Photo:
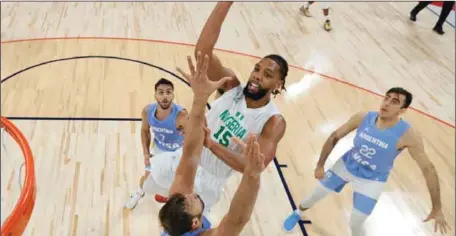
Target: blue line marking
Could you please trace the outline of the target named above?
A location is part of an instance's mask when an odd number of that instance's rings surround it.
[[[280,178],[282,182],[284,188],[286,192],[288,198],[292,207],[292,209],[293,211],[297,209],[296,205],[289,189],[285,178],[283,174],[277,159],[276,157],[273,159]],[[299,221],[299,223],[298,223],[302,232],[304,236],[308,236],[308,234],[305,228],[304,224],[311,224],[311,221]]]

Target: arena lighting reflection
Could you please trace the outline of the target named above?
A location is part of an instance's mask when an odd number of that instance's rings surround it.
[[[364,225],[365,234],[370,236],[391,235],[411,236],[424,235],[430,232],[424,232],[422,228],[422,224],[428,224],[432,225],[432,230],[434,226],[434,220],[426,223],[422,222],[427,216],[426,212],[421,218],[412,212],[409,205],[406,201],[409,201],[413,193],[409,192],[402,192],[397,190],[393,192],[388,192],[388,187],[386,187],[385,191],[380,198],[374,210]],[[346,208],[347,220],[352,209]],[[388,224],[388,228],[384,226]],[[418,198],[412,197],[414,199]]]
[[[286,102],[290,102],[294,101],[300,97],[300,95],[303,95],[322,80],[322,77],[318,74],[324,74],[330,66],[329,62],[327,57],[316,51],[312,51],[310,55],[310,59],[305,63],[304,68],[311,71],[316,73],[310,73],[305,75],[298,82],[292,83],[287,86],[287,91],[284,97]]]

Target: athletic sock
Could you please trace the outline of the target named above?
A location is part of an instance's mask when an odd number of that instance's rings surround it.
[[[143,195],[144,193],[143,189],[140,187],[139,187],[137,191],[137,192],[139,195]]]
[[[360,236],[364,235],[363,229],[363,225],[366,220],[368,216],[368,215],[365,214],[355,209],[353,209],[351,214],[350,217],[350,226],[351,232],[353,236]]]
[[[304,210],[304,209],[308,209],[312,207],[315,204],[322,199],[327,196],[330,191],[322,186],[321,184],[318,184],[311,194],[311,195],[302,201],[301,202],[296,212],[297,213],[302,217],[304,213],[305,212],[299,209],[301,208]]]

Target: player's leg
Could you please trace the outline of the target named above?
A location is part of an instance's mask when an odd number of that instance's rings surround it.
[[[430,1],[420,1],[412,10],[410,13],[410,20],[415,21],[416,21],[416,17],[419,12],[431,3],[433,3]]]
[[[349,179],[351,179],[353,186],[353,209],[350,218],[350,228],[353,236],[363,235],[363,226],[365,221],[368,217],[373,211],[382,192],[385,184],[382,182],[353,177]]]
[[[433,29],[436,32],[441,35],[444,34],[443,27],[443,25],[451,11],[455,3],[454,1],[444,1],[443,4],[441,12],[438,20],[436,24]]]
[[[300,10],[305,16],[310,17],[311,17],[310,10],[309,11],[310,5],[311,5],[316,1],[309,1],[305,3],[301,6]]]
[[[167,195],[167,191],[166,193],[162,193],[159,191],[158,190],[154,197],[157,202],[162,203],[164,203],[169,199],[165,196]],[[155,145],[154,146],[151,153],[152,153],[153,156],[160,154],[164,152],[166,152],[161,150]],[[178,150],[174,152],[170,152],[172,153],[171,156],[173,156],[180,155],[179,150]],[[145,176],[144,180],[146,180],[147,179],[149,175],[147,176]],[[151,168],[148,168],[149,171],[151,171]],[[141,185],[141,189],[142,187],[144,185]],[[171,163],[173,163],[172,161]],[[167,189],[169,189],[168,187]]]
[[[133,209],[137,205],[139,200],[147,194],[155,194],[155,200],[162,203],[168,199],[162,195],[166,196],[173,179],[174,179],[174,172],[172,168],[174,162],[178,162],[175,160],[180,153],[176,151],[177,152],[163,152],[158,150],[153,150],[153,156],[150,160],[150,164],[145,172],[145,174],[141,177],[138,191],[131,195],[125,204],[125,208],[129,209]],[[160,191],[160,189],[166,189],[166,191]]]
[[[182,153],[182,149],[179,149],[173,152],[164,152],[154,156],[151,160],[150,170],[151,170],[150,174],[144,183],[143,188],[144,192],[148,194],[154,194],[163,196],[167,196],[170,188],[174,180],[177,167],[180,161]]]
[[[219,201],[222,192],[226,180],[217,178],[214,174],[211,173],[207,170],[199,166],[196,176],[195,181],[195,187],[194,191],[201,197],[205,204],[205,213],[209,213],[212,207]]]
[[[329,11],[330,7],[329,3],[324,3],[323,8],[323,14],[325,17],[324,29],[327,31],[330,31],[332,28],[330,19],[329,15]]]
[[[283,223],[283,229],[286,231],[291,231],[296,225],[303,216],[305,211],[313,206],[325,197],[331,192],[335,192],[339,193],[343,188],[347,182],[347,177],[348,173],[344,165],[342,158],[340,158],[333,166],[333,167],[326,172],[324,178],[320,180],[318,185],[308,197],[299,203],[298,209],[297,209],[288,216]]]
[[[151,169],[150,170],[150,165],[146,167],[144,174],[140,179],[139,184],[138,194],[143,195],[144,195],[143,186],[144,182],[148,177],[150,173]],[[160,150],[156,145],[153,145],[153,146],[151,151],[152,157],[161,153],[165,151]],[[151,159],[150,157],[149,160]]]

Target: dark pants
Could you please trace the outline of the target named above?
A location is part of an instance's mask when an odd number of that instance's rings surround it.
[[[435,26],[437,28],[442,28],[443,24],[451,11],[455,3],[454,1],[444,1],[443,4],[441,12],[438,20]],[[412,15],[416,16],[419,12],[427,6],[433,2],[431,1],[420,1],[416,7],[411,11],[411,15]]]

